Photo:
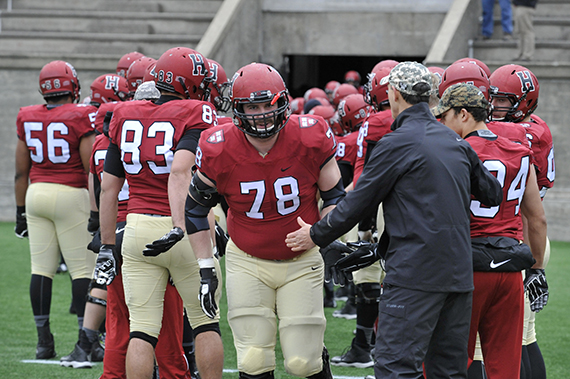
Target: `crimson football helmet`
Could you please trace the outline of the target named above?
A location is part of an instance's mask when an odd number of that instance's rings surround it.
[[[305,102],[303,97],[297,97],[290,101],[290,105],[292,113],[295,114],[303,114],[304,106]]]
[[[259,63],[252,63],[239,69],[233,76],[230,94],[234,116],[233,120],[235,125],[242,131],[251,136],[259,138],[268,138],[279,132],[286,124],[291,113],[289,106],[289,97],[287,88],[279,72],[270,65]],[[245,113],[244,106],[248,104],[268,104],[278,105],[273,111],[255,114]]]
[[[74,67],[70,64],[64,61],[56,60],[45,65],[40,72],[39,79],[39,90],[44,98],[60,96],[70,94],[74,102],[78,101],[80,97],[80,84]]]
[[[184,47],[176,47],[168,50],[159,58],[154,69],[156,74],[156,87],[160,90],[177,93],[191,99],[203,100],[207,100],[209,79],[208,81],[209,72],[207,59],[200,53],[192,49]]]
[[[134,61],[127,70],[125,78],[127,79],[127,83],[130,91],[134,93],[139,85],[144,81],[144,77],[146,69],[152,64],[156,63],[156,59],[149,57],[141,57]]]
[[[336,112],[333,106],[325,104],[326,105],[319,105],[312,108],[307,114],[322,116],[329,125],[331,125],[331,121],[334,117],[336,113]]]
[[[462,83],[471,84],[478,88],[489,101],[489,79],[483,69],[476,64],[466,63],[459,63],[454,63],[446,68],[443,73],[439,87],[439,96],[441,97],[447,88],[457,83]]]
[[[346,132],[352,132],[357,130],[365,119],[371,112],[371,106],[365,102],[363,96],[359,94],[354,94],[346,96],[339,104],[338,113],[340,117],[341,125]]]
[[[231,107],[231,102],[226,93],[231,84],[228,80],[226,73],[222,66],[217,62],[211,59],[208,59],[209,69],[209,74],[208,78],[210,81],[210,101],[215,107],[218,112],[222,112],[224,113],[229,111]]]
[[[347,83],[343,83],[334,91],[333,96],[333,105],[338,108],[340,101],[345,97],[352,94],[358,94],[358,90],[352,85]]]
[[[345,133],[344,129],[342,127],[340,117],[337,111],[336,110],[333,116],[329,121],[332,130],[335,135],[340,136],[344,135]]]
[[[116,74],[111,73],[109,74],[105,74],[98,77],[93,81],[90,87],[90,92],[91,104],[97,106],[103,103],[107,103],[117,101],[124,101],[129,100],[131,96],[126,79]]]
[[[364,87],[364,99],[367,103],[372,105],[377,111],[381,105],[389,105],[388,94],[388,83],[382,84],[380,83],[382,78],[388,76],[391,70],[388,66],[382,66],[377,68],[375,67],[372,72],[368,74],[368,83]]]
[[[309,89],[304,93],[304,99],[305,103],[312,99],[319,98],[324,98],[328,99],[328,97],[326,93],[323,89],[317,87],[313,87]]]
[[[344,82],[347,83],[357,86],[359,85],[361,80],[361,76],[358,72],[354,70],[351,70],[346,72],[344,78]]]
[[[430,72],[438,77],[438,86],[440,82],[441,83],[443,72],[446,71],[442,68],[437,66],[429,66],[431,67],[427,67]]]
[[[332,96],[335,90],[339,87],[341,83],[337,81],[333,80],[328,82],[327,83],[324,88],[325,93],[329,96],[327,97],[332,100]]]
[[[139,52],[135,51],[126,54],[122,56],[118,62],[116,70],[117,75],[124,77],[126,77],[127,70],[134,61],[144,56],[145,55]]]
[[[387,60],[383,60],[376,64],[372,70],[371,72],[372,72],[382,67],[386,67],[390,70],[400,63],[400,62],[394,60],[388,59]]]
[[[514,122],[518,122],[524,119],[527,115],[532,114],[538,105],[539,89],[539,84],[535,75],[527,68],[523,66],[513,64],[509,64],[498,68],[493,72],[490,78],[490,89],[491,99],[496,98],[508,98],[511,104],[511,107],[494,107],[493,112],[507,112],[504,121]]]
[[[491,76],[491,72],[487,65],[483,62],[482,61],[475,58],[471,58],[468,57],[457,60],[451,64],[460,63],[466,63],[475,64],[482,68],[486,75],[489,77]]]
[[[152,63],[145,69],[145,70],[143,78],[143,82],[150,81],[156,82],[156,74],[155,69],[156,65],[156,61]]]

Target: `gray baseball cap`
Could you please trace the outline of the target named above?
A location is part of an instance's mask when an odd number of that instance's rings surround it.
[[[471,84],[463,83],[457,83],[447,88],[444,92],[437,106],[432,108],[432,112],[435,117],[439,117],[450,109],[455,108],[478,108],[489,109],[489,103],[481,90]]]
[[[140,84],[137,88],[134,96],[134,100],[154,100],[160,98],[160,91],[156,87],[154,81],[148,81]]]
[[[389,75],[381,79],[380,84],[383,85],[389,83],[393,86],[400,92],[410,95],[421,96],[428,96],[434,93],[432,75],[428,68],[417,62],[405,61],[407,62],[402,62],[397,65],[391,70]],[[422,92],[415,91],[413,88],[417,83],[424,83],[429,86],[430,90]]]

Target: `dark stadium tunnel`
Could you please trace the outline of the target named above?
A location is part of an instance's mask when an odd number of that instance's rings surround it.
[[[343,83],[345,73],[350,70],[354,70],[360,73],[362,79],[360,84],[363,85],[367,82],[367,75],[377,63],[383,60],[390,59],[398,61],[412,61],[423,62],[425,56],[327,56],[292,55],[285,56],[280,66],[275,68],[279,70],[287,84],[289,90],[292,97],[302,97],[306,90],[313,87],[324,88],[328,81],[335,80]]]

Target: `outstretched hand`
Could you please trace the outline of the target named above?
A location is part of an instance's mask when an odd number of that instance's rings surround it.
[[[301,217],[298,217],[297,220],[300,226],[300,229],[290,233],[286,236],[285,243],[292,251],[296,252],[305,251],[310,249],[316,245],[312,240],[310,236],[310,229],[312,225],[304,222]]]

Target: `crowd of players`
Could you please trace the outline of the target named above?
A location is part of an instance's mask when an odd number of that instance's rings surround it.
[[[15,189],[17,209],[16,236],[29,238],[32,263],[30,295],[38,336],[36,359],[55,358],[55,342],[50,327],[51,285],[62,254],[72,279],[72,293],[79,326],[78,339],[73,351],[60,359],[62,367],[91,368],[94,362],[104,361],[103,378],[220,378],[223,366],[223,348],[218,324],[221,275],[218,261],[225,253],[228,318],[234,336],[240,378],[272,379],[275,365],[276,334],[279,330],[286,372],[299,377],[331,378],[328,353],[323,343],[325,324],[323,306],[336,307],[332,283],[351,289],[346,305],[334,315],[356,320],[355,334],[346,353],[329,359],[334,366],[373,367],[375,336],[383,321],[379,311],[386,256],[382,251],[385,230],[381,204],[366,212],[353,230],[326,247],[297,251],[285,238],[299,227],[299,217],[313,225],[335,207],[359,183],[376,144],[394,129],[394,97],[389,98],[391,72],[405,70],[410,62],[383,60],[371,69],[363,86],[359,72],[348,71],[341,82],[329,81],[324,88],[310,88],[302,97],[292,98],[276,68],[258,62],[243,67],[229,80],[221,64],[189,48],[175,47],[156,60],[133,51],[120,58],[116,72],[99,76],[90,86],[90,95],[81,104],[78,75],[68,62],[50,61],[39,73],[40,90],[47,104],[23,107],[18,114]],[[429,103],[435,117],[471,144],[486,168],[497,177],[504,191],[503,204],[489,207],[473,198],[470,205],[475,287],[468,347],[469,378],[540,378],[547,377],[534,329],[534,315],[546,304],[548,293],[544,271],[549,253],[542,199],[555,180],[553,139],[546,123],[534,114],[538,103],[539,81],[527,67],[506,64],[492,73],[483,62],[465,57],[446,68],[421,66],[429,76]],[[104,348],[100,344],[101,330],[106,332]]]

